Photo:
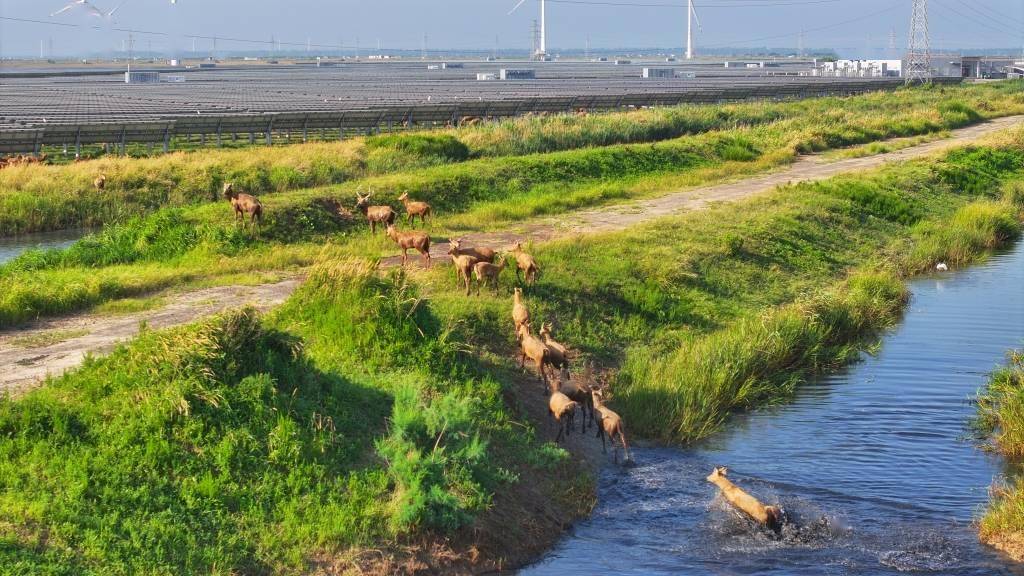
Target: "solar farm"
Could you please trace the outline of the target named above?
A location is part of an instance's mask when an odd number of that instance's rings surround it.
[[[551,113],[755,99],[787,99],[826,95],[843,95],[896,87],[903,82],[898,78],[824,78],[799,75],[810,68],[810,63],[786,62],[771,68],[727,68],[721,63],[688,66],[662,63],[566,62],[466,62],[448,66],[422,61],[374,62],[343,62],[319,67],[313,64],[163,70],[185,81],[126,84],[123,71],[106,74],[29,74],[0,76],[0,153],[39,152],[47,145],[74,151],[86,144],[161,143],[166,150],[174,139],[197,137],[218,145],[224,137],[262,139],[269,143],[282,134],[342,138],[348,135],[419,125],[459,124],[467,119],[495,119],[531,113]],[[521,80],[478,80],[478,74],[497,74],[500,69],[530,70],[536,78]],[[642,78],[643,67],[672,68],[673,78]]]

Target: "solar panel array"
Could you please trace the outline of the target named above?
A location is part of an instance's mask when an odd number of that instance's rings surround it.
[[[42,145],[66,145],[97,143],[164,142],[183,135],[273,134],[280,131],[330,129],[341,135],[348,131],[378,129],[382,126],[459,122],[466,117],[501,118],[532,112],[563,112],[578,109],[606,109],[763,98],[781,99],[833,94],[850,94],[899,86],[900,79],[854,79],[756,75],[748,70],[717,67],[677,67],[681,70],[697,71],[698,78],[641,79],[641,64],[621,66],[608,63],[467,63],[464,68],[429,70],[424,62],[395,63],[344,63],[329,67],[291,65],[174,71],[188,75],[186,83],[125,84],[122,74],[80,76],[0,77],[0,152],[37,152]],[[518,81],[476,81],[477,72],[494,72],[505,66],[536,69],[537,79]],[[773,72],[796,74],[796,67],[782,67]]]

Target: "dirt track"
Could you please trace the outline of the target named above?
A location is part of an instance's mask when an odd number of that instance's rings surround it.
[[[50,375],[59,374],[80,364],[87,354],[102,354],[114,348],[117,343],[135,336],[144,322],[150,330],[180,325],[229,309],[249,304],[264,310],[283,302],[299,284],[299,280],[291,279],[277,283],[258,286],[234,286],[210,288],[187,293],[172,298],[169,304],[157,310],[119,316],[104,316],[85,314],[38,322],[26,329],[0,332],[0,389],[16,391],[30,386]],[[19,343],[33,336],[45,338],[50,334],[57,340],[61,334],[71,335],[68,339],[35,347]]]
[[[284,301],[300,283],[295,279],[258,287],[232,286],[202,290],[178,296],[162,309],[117,317],[84,314],[42,322],[17,331],[0,332],[0,390],[14,391],[30,387],[50,374],[57,374],[77,366],[87,354],[101,354],[137,334],[141,321],[154,329],[184,324],[244,304],[251,304],[261,309],[268,309]],[[886,163],[926,156],[950,147],[966,144],[995,132],[1024,123],[1024,116],[1012,116],[953,131],[949,138],[875,156],[827,162],[816,156],[803,157],[787,167],[768,174],[730,183],[689,189],[649,199],[613,206],[580,211],[554,218],[538,219],[511,230],[465,235],[466,244],[508,249],[516,241],[543,241],[579,234],[615,231],[675,213],[701,209],[711,203],[733,201],[760,195],[788,183],[823,180],[842,173],[853,173],[878,167]],[[59,333],[71,334],[67,340],[38,346],[17,346],[15,342],[37,337],[41,340]],[[431,248],[432,257],[440,261],[447,261],[448,242],[439,242]],[[398,265],[398,257],[386,260],[384,265]],[[418,255],[410,254],[410,261],[419,262]]]

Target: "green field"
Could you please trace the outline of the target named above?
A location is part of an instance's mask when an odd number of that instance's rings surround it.
[[[111,354],[16,398],[0,400],[0,574],[301,574],[329,565],[349,567],[367,551],[376,559],[449,537],[455,548],[468,537],[526,545],[533,525],[570,521],[589,510],[594,480],[575,457],[544,439],[548,424],[531,419],[529,405],[541,397],[535,379],[518,371],[509,313],[514,275],[506,270],[498,295],[462,296],[450,267],[378,270],[377,259],[395,253],[394,245],[347,212],[354,190],[373,187],[387,201],[404,191],[432,202],[440,215],[430,232],[437,239],[469,230],[501,230],[523,218],[646,197],[768,170],[803,152],[943,131],[987,117],[1024,112],[1024,84],[1013,82],[795,102],[678,108],[596,116],[521,120],[448,133],[269,149],[261,156],[239,152],[100,161],[109,175],[137,175],[100,194],[86,188],[62,205],[49,203],[67,183],[91,181],[89,163],[0,173],[0,222],[19,222],[30,196],[43,214],[28,227],[45,228],[85,215],[109,225],[65,251],[32,251],[0,267],[0,326],[102,305],[103,314],[142,307],[161,290],[307,274],[306,282],[283,306],[263,316],[245,309],[168,331],[147,331]],[[734,412],[785,400],[806,377],[851,361],[900,315],[907,298],[903,280],[942,261],[962,267],[1017,239],[1024,210],[1024,131],[1016,130],[935,157],[778,190],[760,197],[651,221],[623,231],[560,239],[527,247],[541,263],[540,281],[525,293],[535,322],[552,321],[559,339],[610,374],[612,407],[624,416],[630,434],[664,442],[688,443],[719,430]],[[251,175],[269,214],[258,237],[234,226],[227,203],[211,201],[218,184],[233,174]],[[319,146],[328,162],[344,146],[351,173],[265,187],[255,175],[262,170],[295,170]],[[194,187],[174,198],[153,187],[159,172],[182,174],[201,160],[222,178],[196,170]],[[514,556],[497,544],[480,550],[486,561]],[[105,206],[125,206],[113,219]]]

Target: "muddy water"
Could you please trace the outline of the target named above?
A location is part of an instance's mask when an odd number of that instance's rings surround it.
[[[894,574],[910,572],[961,575],[1024,574],[999,555],[978,543],[972,521],[983,511],[992,479],[1004,473],[1000,459],[977,450],[964,426],[974,412],[969,400],[1010,348],[1024,345],[1024,249],[1018,248],[967,271],[921,279],[911,284],[914,296],[903,322],[885,337],[876,356],[803,387],[794,402],[735,419],[727,431],[692,449],[637,448],[633,468],[608,467],[600,479],[600,503],[592,518],[576,527],[544,560],[522,572],[529,575],[614,574]],[[715,465],[729,465],[732,480],[769,502],[781,504],[793,521],[779,537],[757,529],[723,505],[704,478]]]
[[[88,230],[75,229],[77,230],[66,230],[53,232],[37,233],[11,237],[0,237],[0,265],[12,260],[22,253],[31,249],[65,248],[87,234]]]

